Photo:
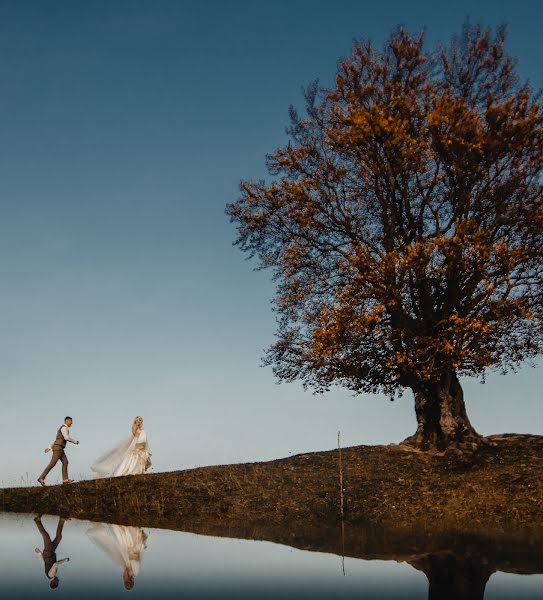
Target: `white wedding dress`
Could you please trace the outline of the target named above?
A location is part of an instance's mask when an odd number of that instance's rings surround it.
[[[109,451],[101,457],[90,468],[100,477],[134,475],[139,475],[144,473],[151,467],[151,455],[149,448],[146,430],[140,429],[137,436],[130,436],[119,443],[116,447]]]
[[[101,523],[97,523],[87,530],[87,535],[100,549],[104,551],[123,572],[127,572],[132,576],[137,576],[139,573],[142,556],[145,549],[147,536],[143,529],[138,527]]]

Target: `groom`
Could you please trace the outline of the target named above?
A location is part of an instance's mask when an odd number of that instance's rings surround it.
[[[68,460],[65,453],[65,449],[67,442],[78,444],[80,443],[76,440],[71,438],[69,432],[69,428],[72,424],[72,418],[68,416],[64,419],[64,423],[57,432],[55,440],[43,451],[46,453],[52,450],[53,454],[49,464],[38,479],[41,486],[45,486],[45,479],[48,474],[60,459],[62,465],[62,476],[64,484],[73,483],[73,480],[68,478]]]

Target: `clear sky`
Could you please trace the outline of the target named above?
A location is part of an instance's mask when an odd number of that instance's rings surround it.
[[[225,203],[236,198],[239,179],[265,177],[264,155],[285,142],[289,103],[302,106],[301,87],[315,78],[331,82],[337,58],[348,53],[353,38],[370,38],[379,45],[397,23],[416,31],[426,25],[428,44],[451,38],[467,15],[488,25],[509,24],[509,50],[518,58],[520,74],[542,87],[541,34],[543,9],[537,1],[413,2],[230,1],[2,0],[0,4],[0,413],[0,479],[5,485],[35,480],[48,458],[42,453],[67,413],[74,417],[72,433],[82,444],[69,448],[72,476],[85,476],[93,459],[128,433],[134,415],[145,417],[156,471],[238,461],[256,461],[334,447],[340,429],[344,445],[398,442],[415,430],[411,394],[393,403],[378,396],[354,397],[339,389],[317,398],[296,384],[276,386],[270,369],[259,367],[263,349],[272,343],[275,324],[269,303],[274,291],[267,272],[258,272],[232,244],[236,232],[224,213]],[[543,433],[542,370],[528,368],[507,376],[490,375],[486,385],[465,381],[468,410],[473,423],[482,434],[509,431]]]

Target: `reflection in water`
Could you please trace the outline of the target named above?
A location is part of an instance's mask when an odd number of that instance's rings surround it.
[[[428,600],[484,600],[487,584],[492,574],[499,572],[520,575],[543,574],[543,533],[503,532],[499,534],[435,534],[430,531],[390,531],[380,527],[363,525],[349,526],[343,523],[335,530],[330,527],[311,527],[296,523],[287,528],[268,523],[251,528],[244,524],[218,523],[209,521],[191,526],[186,522],[184,526],[195,533],[218,536],[227,535],[233,537],[264,540],[280,543],[315,552],[330,552],[345,557],[367,560],[393,561],[406,563],[425,574],[428,580]]]
[[[450,553],[446,552],[442,554],[427,555],[411,562],[412,566],[424,572],[429,580],[428,600],[484,600],[486,585],[493,571],[493,567],[484,556],[475,557],[475,559],[468,557],[460,557]]]
[[[69,557],[57,561],[56,551],[62,539],[62,535],[65,519],[59,518],[57,526],[56,533],[54,540],[51,539],[49,534],[43,525],[39,515],[34,520],[43,540],[44,545],[43,552],[39,548],[35,548],[35,552],[42,561],[44,566],[45,574],[50,583],[50,587],[54,589],[58,587],[60,582],[57,574],[59,566],[64,563],[69,561]]]
[[[266,520],[256,526],[228,521],[183,522],[184,532],[154,528],[152,551],[146,552],[147,535],[142,527],[73,520],[68,522],[51,516],[31,518],[0,513],[0,579],[6,596],[38,600],[51,592],[43,583],[43,571],[38,571],[28,548],[36,545],[36,527],[43,542],[42,550],[36,548],[51,588],[57,587],[67,558],[57,559],[57,553],[71,556],[69,577],[62,580],[61,593],[85,600],[121,598],[128,588],[141,598],[175,598],[183,588],[186,598],[222,600],[226,598],[272,600],[326,600],[334,599],[351,600],[362,596],[368,600],[494,600],[506,598],[529,600],[539,597],[543,576],[519,577],[523,575],[543,573],[543,535],[532,532],[531,536],[518,532],[495,535],[441,535],[418,531],[392,531],[360,524],[326,528],[316,523],[293,522],[285,528]],[[344,555],[345,575],[337,557]],[[148,532],[154,522],[142,523]],[[140,572],[144,552],[145,556],[144,574]]]
[[[146,546],[147,535],[142,528],[138,527],[102,523],[98,523],[87,529],[87,536],[103,551],[108,555],[111,559],[121,570],[123,574],[123,584],[128,591],[134,587],[134,579],[139,573],[142,556]]]

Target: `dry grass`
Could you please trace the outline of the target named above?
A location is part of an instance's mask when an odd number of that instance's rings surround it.
[[[87,481],[68,486],[35,487],[3,489],[0,493],[0,508],[6,511],[46,513],[97,520],[140,523],[161,527],[181,529],[202,524],[227,530],[230,525],[258,528],[264,525],[279,527],[294,523],[302,523],[317,530],[334,529],[341,523],[338,483],[338,451],[300,455],[270,462],[207,467],[175,472]],[[398,446],[364,446],[342,449],[345,524],[349,527],[376,527],[391,530],[410,530],[465,534],[490,531],[500,534],[514,531],[543,532],[543,437],[512,435],[491,438],[493,445],[485,446],[471,456],[429,455]]]

